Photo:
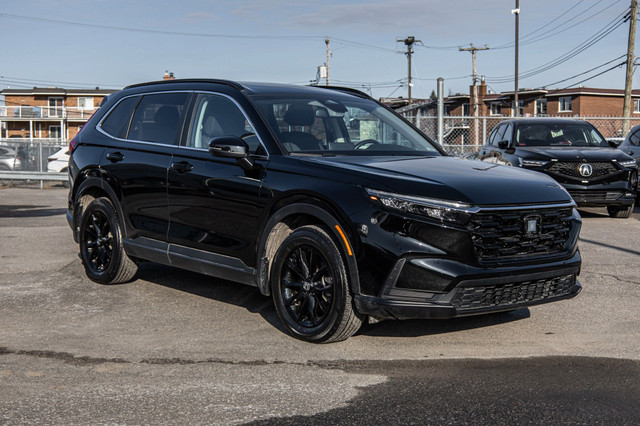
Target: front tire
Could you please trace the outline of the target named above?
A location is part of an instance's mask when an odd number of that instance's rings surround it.
[[[277,312],[287,331],[296,338],[312,342],[322,342],[326,343],[344,340],[354,334],[361,326],[363,317],[355,312],[353,308],[346,270],[341,254],[334,242],[325,230],[316,226],[304,226],[295,230],[282,242],[275,255],[271,271],[272,295]]]
[[[633,211],[634,207],[635,206],[631,205],[626,207],[608,206],[607,209],[608,213],[610,217],[619,218],[629,218]]]
[[[93,281],[103,284],[116,284],[130,281],[135,275],[137,271],[137,266],[127,255],[122,244],[122,235],[121,228],[115,208],[109,199],[102,197],[94,200],[87,206],[83,213],[80,224],[80,235],[79,239],[80,253],[87,276]]]

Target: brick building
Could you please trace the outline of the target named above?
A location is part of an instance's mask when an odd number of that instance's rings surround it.
[[[97,109],[105,96],[116,91],[96,88],[88,90],[52,88],[39,88],[35,87],[31,89],[7,89],[0,91],[0,95],[4,95],[4,104],[0,106],[0,139],[46,139],[67,140],[72,138]]]
[[[538,116],[621,117],[623,112],[624,90],[580,87],[582,88],[556,89],[520,89],[518,93],[520,116],[534,117]],[[484,117],[497,116],[513,116],[514,91],[506,91],[498,94],[494,93],[488,93],[486,85],[482,82],[478,87],[478,115]],[[457,116],[473,115],[471,107],[474,101],[472,85],[470,91],[471,95],[456,95],[444,98],[446,115]],[[632,116],[640,119],[640,90],[632,90],[633,101]]]

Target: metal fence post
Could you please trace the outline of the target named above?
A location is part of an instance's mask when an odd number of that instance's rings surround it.
[[[437,142],[441,145],[443,144],[444,122],[443,124],[444,106],[443,94],[444,90],[444,80],[441,76],[437,80]]]
[[[486,141],[486,117],[483,117],[482,126],[482,145],[485,145]]]

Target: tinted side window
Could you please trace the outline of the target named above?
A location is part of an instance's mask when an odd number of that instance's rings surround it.
[[[153,142],[172,145],[178,143],[178,137],[187,107],[188,93],[165,93],[144,96],[137,107],[131,123],[128,139]]]
[[[511,143],[513,130],[513,125],[511,124],[509,124],[506,128],[501,138],[497,140],[498,142],[502,140],[506,140],[509,144]]]
[[[200,94],[196,100],[189,136],[187,142],[187,146],[197,148],[208,149],[209,142],[215,137],[228,136],[241,137],[249,146],[251,153],[262,153],[259,149],[260,145],[254,129],[234,102],[223,96],[208,94]]]
[[[640,130],[637,131],[629,137],[629,142],[633,145],[638,146],[640,143]]]
[[[497,146],[497,143],[502,140],[503,135],[505,130],[506,125],[499,125],[496,131],[490,141],[489,144],[493,146]]]
[[[124,99],[119,103],[116,106],[109,114],[107,118],[102,123],[101,128],[110,135],[120,138],[125,138],[131,121],[131,117],[134,109],[140,98],[136,96]]]

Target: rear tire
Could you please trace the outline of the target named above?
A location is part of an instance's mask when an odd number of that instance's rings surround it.
[[[135,275],[137,271],[137,265],[127,255],[122,244],[122,235],[121,228],[115,208],[108,198],[103,197],[93,200],[84,210],[80,223],[80,234],[79,239],[80,253],[87,276],[93,281],[103,284],[116,284],[130,281]]]
[[[608,213],[610,217],[619,218],[629,218],[633,212],[634,206],[635,205],[631,205],[626,207],[608,206],[607,209]]]
[[[354,311],[346,270],[341,254],[334,242],[325,230],[317,226],[304,226],[295,230],[282,242],[275,255],[271,271],[271,292],[277,312],[287,331],[296,338],[312,342],[322,342],[326,343],[344,340],[354,334],[362,325],[363,317]]]

